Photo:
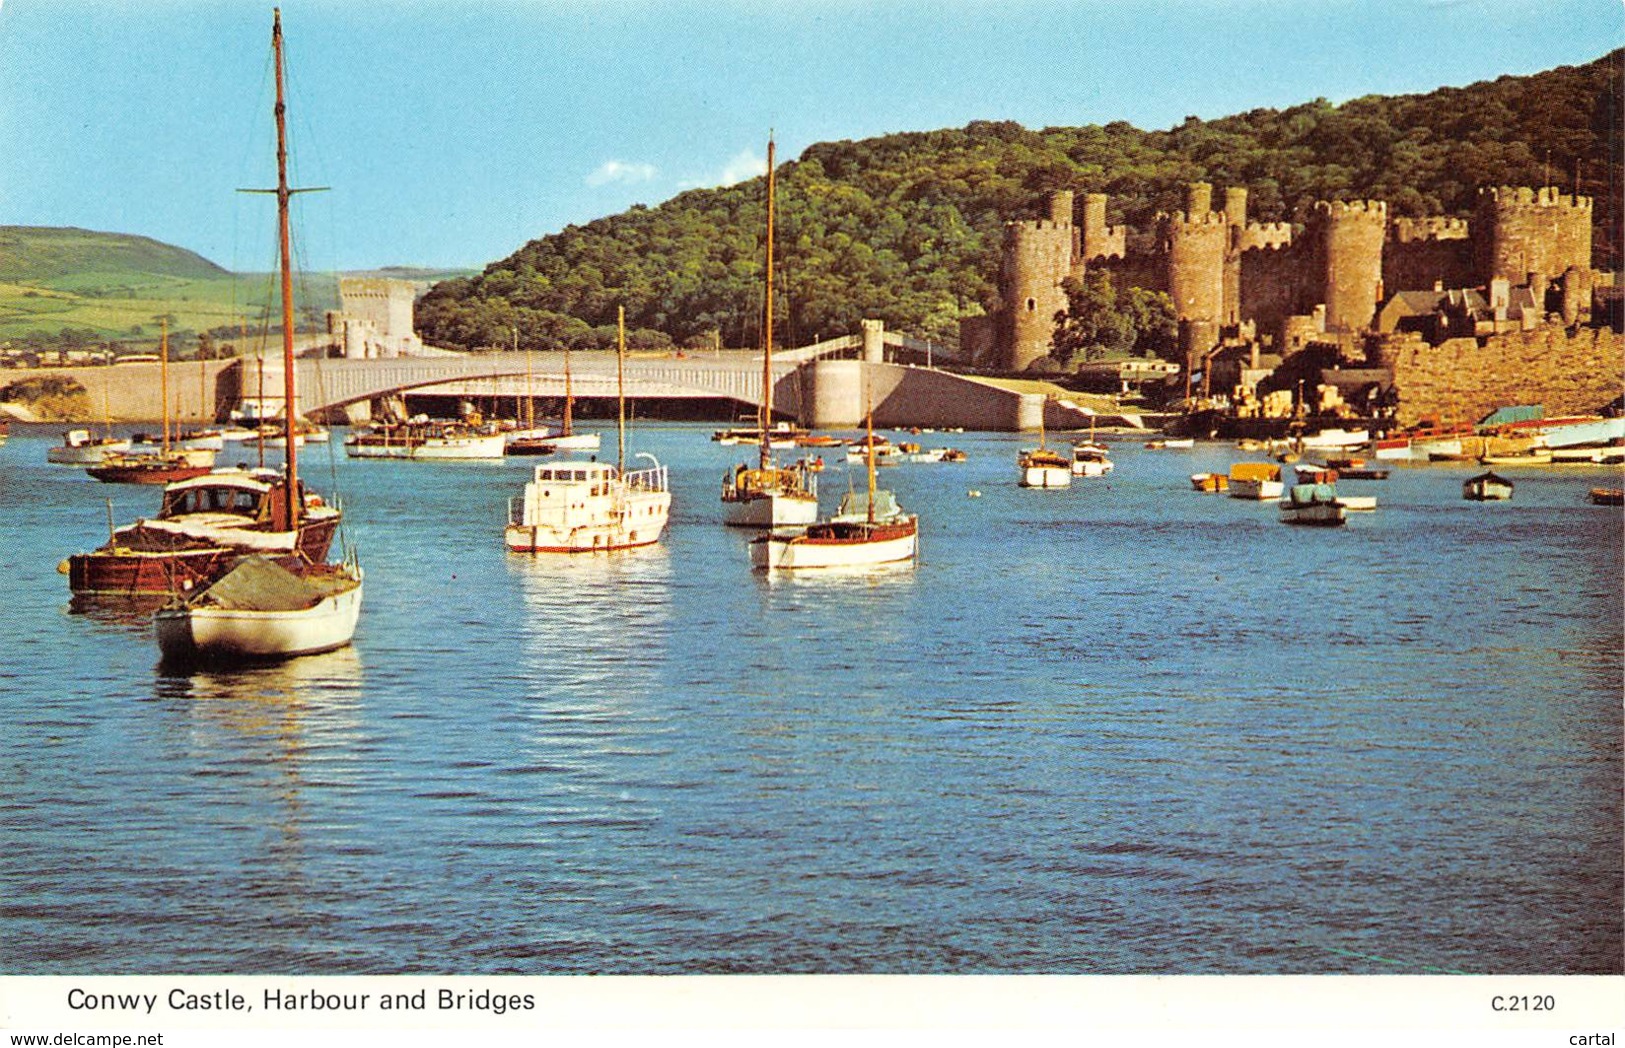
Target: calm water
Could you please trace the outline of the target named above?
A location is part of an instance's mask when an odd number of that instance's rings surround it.
[[[342,491],[367,573],[367,604],[354,649],[258,671],[161,676],[147,625],[70,613],[58,561],[103,539],[110,496],[120,524],[157,508],[153,490],[108,486],[43,461],[56,432],[20,426],[0,452],[0,717],[0,972],[479,973],[951,972],[1190,973],[1620,972],[1622,516],[1583,497],[1619,474],[1589,466],[1518,472],[1511,504],[1462,502],[1464,467],[1416,466],[1344,490],[1378,495],[1382,508],[1336,531],[1281,526],[1272,507],[1189,491],[1187,475],[1240,457],[1227,445],[1161,452],[1121,443],[1113,476],[1048,493],[1014,486],[1015,435],[924,435],[968,450],[969,463],[890,468],[881,475],[923,519],[919,568],[866,577],[770,579],[749,571],[744,535],[719,526],[718,481],[743,450],[711,444],[702,425],[639,429],[631,443],[673,466],[674,518],[661,548],[596,559],[524,559],[503,553],[500,525],[529,465],[350,462],[315,448],[301,460],[313,484]],[[826,509],[846,483],[843,466],[823,474]]]

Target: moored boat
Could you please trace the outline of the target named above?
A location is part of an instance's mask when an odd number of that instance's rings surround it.
[[[288,658],[344,647],[353,641],[363,597],[362,573],[352,554],[336,565],[296,553],[275,561],[258,553],[234,561],[226,572],[202,588],[187,593],[177,588],[171,603],[154,615],[154,629],[165,661],[202,660],[235,663]],[[279,268],[282,321],[286,457],[278,531],[298,537],[302,522],[320,508],[304,499],[299,480],[294,346],[294,313],[289,198],[296,191],[288,187],[281,19],[279,10],[274,12],[272,40],[276,90],[274,117],[277,132]]]
[[[141,454],[130,452],[111,452],[104,455],[96,465],[86,467],[86,473],[98,481],[109,483],[160,485],[204,475],[211,471],[214,453],[195,449],[191,451],[178,450]]]
[[[380,425],[352,434],[345,442],[346,455],[352,458],[386,459],[420,461],[493,460],[503,457],[506,442],[502,432],[487,432],[462,422],[422,420]]]
[[[1294,483],[1279,504],[1279,513],[1282,523],[1313,526],[1338,526],[1346,523],[1346,508],[1338,498],[1334,483],[1316,482]]]
[[[754,568],[771,571],[780,570],[863,568],[914,562],[918,551],[918,517],[902,512],[891,492],[876,488],[876,464],[871,443],[867,463],[867,488],[860,512],[856,498],[842,499],[845,513],[810,525],[803,530],[774,530],[751,541],[749,555]]]
[[[151,599],[167,593],[188,592],[208,584],[249,553],[285,556],[316,563],[326,558],[343,513],[312,494],[304,494],[304,508],[294,529],[286,529],[287,476],[270,470],[219,470],[168,485],[157,515],[114,530],[108,541],[96,550],[69,557],[64,566],[75,599]]]
[[[1107,446],[1090,441],[1073,444],[1070,471],[1074,476],[1085,477],[1097,477],[1106,475],[1114,469],[1114,465],[1109,456]]]
[[[157,611],[153,624],[163,660],[168,664],[219,661],[234,663],[277,660],[334,650],[352,643],[364,597],[361,570],[351,565],[307,565],[296,572],[265,556],[253,555],[238,561],[228,572],[183,602]]]
[[[773,289],[774,232],[776,179],[774,141],[770,138],[767,151],[765,270],[766,287],[762,353],[762,397],[755,434],[758,445],[757,463],[753,468],[743,462],[723,476],[720,496],[726,525],[741,527],[774,528],[812,524],[818,517],[816,477],[800,463],[785,468],[776,464],[773,453],[775,447],[792,446],[808,432],[773,420],[773,390],[775,377],[772,368],[774,300]]]
[[[1206,493],[1222,492],[1228,490],[1228,475],[1223,473],[1203,472],[1190,475],[1193,490]]]
[[[45,459],[50,463],[75,466],[92,466],[100,464],[108,454],[128,452],[131,447],[130,439],[108,437],[96,438],[88,428],[68,429],[64,434],[62,444],[48,448]]]
[[[1463,484],[1463,499],[1475,501],[1492,501],[1507,500],[1512,498],[1514,487],[1513,482],[1496,474],[1491,470],[1468,479]]]
[[[1625,505],[1625,489],[1597,487],[1591,489],[1587,496],[1592,504],[1614,506]]]
[[[1233,464],[1227,476],[1227,490],[1230,497],[1260,501],[1281,498],[1284,489],[1279,466],[1269,463],[1244,462]]]
[[[667,469],[650,455],[642,454],[655,464],[649,468],[630,472],[625,469],[624,454],[625,438],[624,379],[618,366],[618,399],[621,406],[617,422],[619,461],[615,464],[592,462],[560,463],[536,466],[519,499],[510,500],[508,523],[503,536],[507,550],[518,553],[577,553],[604,552],[650,545],[658,542],[668,521],[671,502]],[[618,363],[624,362],[624,308],[618,311]]]
[[[1018,456],[1019,486],[1030,488],[1064,488],[1070,486],[1072,475],[1071,465],[1067,457],[1041,446],[1037,448],[1022,450]]]

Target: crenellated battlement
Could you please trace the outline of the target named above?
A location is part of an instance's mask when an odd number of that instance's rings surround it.
[[[1488,200],[1498,207],[1543,207],[1566,208],[1589,211],[1593,208],[1593,198],[1564,193],[1551,185],[1537,188],[1525,187],[1497,186],[1481,188],[1479,195],[1481,203]]]
[[[1402,217],[1394,219],[1390,228],[1391,238],[1401,243],[1448,240],[1463,240],[1471,236],[1467,219],[1435,216],[1423,218]]]
[[[1193,229],[1208,227],[1224,229],[1229,227],[1228,216],[1223,212],[1210,211],[1193,215],[1183,211],[1162,212],[1157,215],[1157,221],[1160,229],[1169,230],[1178,228]]]
[[[1319,220],[1344,221],[1380,221],[1386,223],[1387,217],[1387,202],[1377,200],[1354,200],[1352,201],[1318,201],[1314,206],[1314,216]]]
[[[1290,222],[1277,222],[1275,223],[1248,223],[1240,232],[1238,249],[1244,251],[1267,247],[1280,247],[1290,245],[1293,239],[1293,228]]]
[[[1040,219],[1036,220],[1023,220],[1006,222],[1004,227],[1008,230],[1014,230],[1038,232],[1071,230],[1072,226],[1071,222],[1058,222],[1048,219]]]

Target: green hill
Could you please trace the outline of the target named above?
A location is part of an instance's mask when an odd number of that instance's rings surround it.
[[[1249,187],[1252,217],[1262,221],[1301,221],[1317,199],[1384,198],[1395,216],[1469,215],[1479,186],[1559,184],[1596,198],[1595,265],[1618,269],[1620,257],[1621,82],[1625,53],[1617,50],[1593,63],[1410,96],[1368,96],[1335,106],[1321,99],[1283,110],[1260,109],[1208,122],[1190,118],[1168,131],[1143,131],[1126,123],[1031,130],[1013,122],[976,122],[962,128],[817,144],[779,170],[778,333],[790,345],[853,331],[861,317],[879,317],[891,328],[951,343],[961,317],[979,313],[992,299],[1004,221],[1032,217],[1047,190],[1110,193],[1109,221],[1144,229],[1157,211],[1181,208],[1187,181]],[[765,190],[759,179],[733,187],[686,192],[654,208],[640,207],[531,241],[478,276],[439,284],[418,305],[419,330],[433,344],[468,347],[506,343],[512,326],[537,348],[608,343],[620,304],[637,342],[748,345],[757,342]]]
[[[0,226],[0,282],[51,282],[66,278],[91,286],[122,279],[138,282],[147,277],[205,279],[229,276],[225,269],[192,252],[142,236],[68,228]]]
[[[201,332],[216,331],[216,342],[239,341],[236,332],[257,330],[277,295],[274,278],[266,274],[235,274],[191,251],[141,236],[67,228],[4,226],[0,228],[0,341],[31,349],[78,348],[119,341],[129,350],[145,350],[157,338],[160,317],[168,316],[175,352],[187,354]],[[326,311],[338,307],[337,282],[338,273],[301,273],[295,295],[301,311],[300,328],[320,327]],[[464,270],[389,267],[360,274],[428,282],[466,275]]]

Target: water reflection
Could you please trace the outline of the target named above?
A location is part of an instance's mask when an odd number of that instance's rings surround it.
[[[519,626],[522,667],[527,675],[579,697],[601,696],[610,689],[620,695],[647,693],[656,684],[658,672],[665,659],[670,636],[672,563],[664,546],[656,545],[606,554],[541,557],[508,556],[508,573],[517,581],[524,620]]]

